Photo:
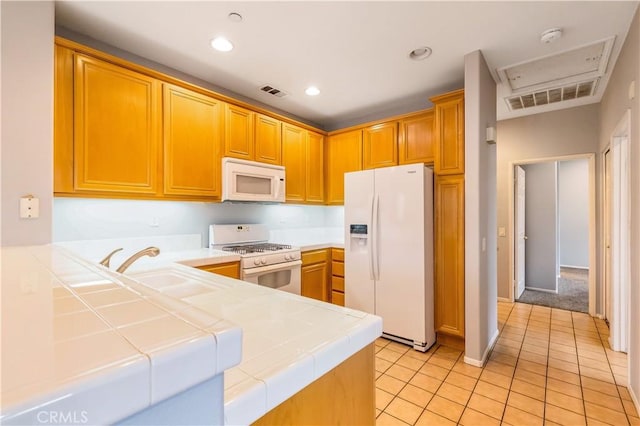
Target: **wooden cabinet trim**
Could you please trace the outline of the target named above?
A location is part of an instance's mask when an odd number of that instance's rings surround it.
[[[54,193],[63,192],[73,192],[73,182],[74,158],[73,147],[74,107],[73,103],[74,85],[74,53],[71,49],[55,45],[54,91]]]

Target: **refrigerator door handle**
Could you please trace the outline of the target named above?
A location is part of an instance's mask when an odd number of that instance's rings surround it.
[[[378,245],[378,233],[379,225],[378,227],[379,215],[379,196],[377,193],[374,198],[373,204],[372,233],[372,251],[373,276],[375,280],[380,280]]]
[[[369,271],[371,280],[375,280],[375,276],[373,267],[374,263],[373,250],[373,233],[374,231],[372,226],[374,215],[374,195],[372,195],[370,199],[370,218],[369,225],[370,223],[369,236],[369,242],[368,240],[369,248]]]

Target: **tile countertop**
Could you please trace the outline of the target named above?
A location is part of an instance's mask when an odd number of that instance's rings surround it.
[[[79,258],[63,248],[51,246],[20,249],[16,248],[1,249],[3,265],[12,265],[3,271],[3,348],[12,347],[3,358],[3,364],[14,359],[17,369],[2,381],[2,419],[29,413],[28,408],[51,400],[67,410],[99,401],[100,405],[92,408],[90,423],[110,423],[224,371],[224,415],[226,424],[250,424],[379,337],[382,332],[382,319],[376,316],[202,271],[172,262],[170,258],[196,266],[222,259],[227,253],[206,249],[177,251],[137,270],[132,268],[125,276],[113,273]],[[107,403],[97,395],[104,395],[96,385],[128,390],[111,392]],[[175,373],[178,365],[187,372]]]
[[[110,424],[181,392],[218,374],[241,361],[242,330],[238,327],[150,289],[133,280],[81,259],[62,248],[54,246],[0,248],[2,279],[2,371],[0,421],[4,424],[39,424],[38,414],[43,411],[73,413],[74,418],[89,424]],[[210,288],[225,288],[224,284],[211,283]]]

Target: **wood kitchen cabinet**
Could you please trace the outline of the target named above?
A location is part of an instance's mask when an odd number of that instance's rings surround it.
[[[217,264],[206,265],[197,267],[198,269],[217,274],[226,276],[231,278],[240,279],[240,264],[239,260],[234,262],[228,262]]]
[[[464,90],[462,89],[435,97],[429,98],[434,104],[434,171],[436,175],[452,175],[464,173]]]
[[[330,249],[317,250],[302,252],[301,283],[301,295],[323,301],[329,301],[330,297],[329,282],[329,269]]]
[[[220,160],[219,147],[222,141],[222,120],[223,104],[217,100],[177,86],[167,84],[164,88],[164,193],[174,195],[187,195],[216,197],[220,195]]]
[[[287,124],[283,124],[282,129],[282,164],[285,168],[286,176],[286,183],[285,187],[286,195],[286,201],[301,202],[305,201],[306,183],[306,157],[307,131],[299,127]]]
[[[362,164],[363,169],[370,169],[382,167],[394,166],[398,164],[398,146],[397,131],[398,123],[394,121],[367,127],[362,130],[363,159]]]
[[[75,54],[73,106],[74,110],[73,141],[73,190],[85,192],[113,192],[147,194],[157,194],[160,188],[160,138],[161,84],[154,78],[81,54]]]
[[[331,253],[332,264],[331,267],[331,302],[336,305],[345,306],[345,298],[344,291],[345,293],[344,274],[344,249],[332,248]]]
[[[303,202],[313,204],[324,204],[324,170],[323,166],[324,152],[324,140],[323,136],[289,124],[283,123],[282,128],[282,163],[286,171],[286,201],[295,202]]]
[[[399,124],[398,147],[398,164],[422,163],[433,164],[434,160],[433,146],[434,122],[434,112],[431,110],[426,112],[400,120]]]
[[[434,285],[435,307],[435,318],[436,332],[452,336],[463,338],[465,325],[464,252],[464,175],[453,175],[451,176],[436,176],[435,181],[434,207],[435,211],[435,244],[434,248],[435,256],[435,281]]]
[[[226,103],[225,112],[225,125],[224,156],[272,164],[281,164],[281,122],[268,116],[256,113],[248,109]]]
[[[359,129],[329,136],[326,141],[326,160],[327,204],[332,205],[339,205],[344,204],[344,173],[354,171],[362,170],[362,130]]]

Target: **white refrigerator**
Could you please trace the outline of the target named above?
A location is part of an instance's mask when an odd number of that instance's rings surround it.
[[[345,174],[345,306],[381,316],[383,320],[383,332],[386,337],[411,345],[418,350],[425,351],[435,343],[433,280],[433,172],[421,163],[348,173]]]

